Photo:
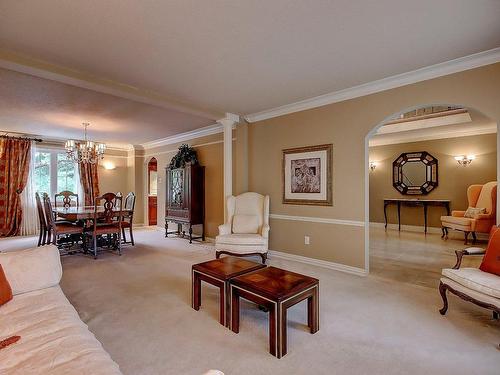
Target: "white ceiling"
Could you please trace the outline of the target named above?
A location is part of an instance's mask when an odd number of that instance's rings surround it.
[[[49,139],[83,138],[82,121],[90,122],[89,134],[92,139],[106,142],[117,147],[123,147],[133,144],[139,144],[213,124],[213,120],[129,100],[77,87],[0,68],[0,131],[18,132],[42,136]]]
[[[500,46],[500,0],[389,0],[367,1],[338,0],[292,1],[288,0],[218,1],[193,1],[181,0],[159,1],[112,0],[60,1],[51,0],[39,1],[2,0],[0,6],[0,48],[72,69],[155,92],[216,111],[248,114],[420,68]]]

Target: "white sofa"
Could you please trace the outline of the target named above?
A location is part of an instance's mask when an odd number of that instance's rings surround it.
[[[442,276],[440,280],[439,289],[443,302],[443,308],[439,310],[442,315],[445,315],[448,309],[448,302],[446,292],[448,291],[465,300],[493,311],[493,317],[498,320],[500,313],[500,276],[486,272],[476,268],[461,268],[462,258],[470,255],[481,256],[485,254],[485,250],[481,248],[472,247],[460,251],[456,250],[457,261],[454,267],[442,270]]]
[[[121,374],[119,368],[85,324],[80,319],[77,312],[64,295],[59,285],[62,274],[62,269],[58,249],[52,245],[19,251],[0,253],[0,261],[14,296],[12,300],[0,307],[0,340],[16,335],[22,336],[19,341],[0,350],[0,375],[20,374],[77,374],[108,375]]]

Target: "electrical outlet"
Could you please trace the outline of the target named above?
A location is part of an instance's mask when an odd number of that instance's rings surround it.
[[[305,236],[304,239],[304,243],[305,245],[309,245],[310,243],[310,238],[309,236]]]

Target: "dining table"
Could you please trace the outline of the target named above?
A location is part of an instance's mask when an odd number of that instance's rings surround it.
[[[95,211],[95,206],[74,206],[70,207],[53,207],[53,211],[56,216],[64,219],[68,221],[87,221],[93,219]],[[97,214],[98,218],[104,217],[104,213],[105,211],[104,206],[97,206]],[[125,218],[133,214],[133,210],[128,210],[122,209],[122,213]]]

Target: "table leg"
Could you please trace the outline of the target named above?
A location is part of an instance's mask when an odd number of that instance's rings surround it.
[[[269,307],[269,340],[270,354],[279,358],[278,355],[278,326],[277,322],[278,318],[277,304],[273,304],[275,305]]]
[[[240,305],[239,296],[238,292],[236,288],[231,287],[231,330],[235,333],[239,333],[239,327],[240,309]]]
[[[220,314],[219,320],[220,324],[224,326],[226,325],[226,295],[225,291],[226,291],[225,285],[226,283],[222,284],[224,285],[221,285],[219,289],[220,289],[219,293],[220,297],[219,300],[220,304],[219,309],[219,316]]]
[[[428,208],[426,203],[424,203],[424,232],[426,235],[427,231],[427,210]]]
[[[231,301],[230,300],[230,285],[229,281],[226,281],[224,286],[225,292],[225,305],[226,303],[225,310],[225,326],[229,328],[230,328],[231,311],[230,308]]]
[[[400,215],[401,207],[401,202],[398,202],[397,205],[398,221],[398,229],[400,232],[401,228],[401,219]]]
[[[198,273],[194,271],[193,270],[192,277],[192,308],[198,311],[200,307],[201,303],[201,280]]]
[[[450,216],[451,214],[450,206],[449,202],[446,202],[445,205],[445,207],[447,211],[447,216]]]
[[[388,222],[387,221],[387,209],[388,203],[384,203],[384,213],[385,225],[385,229],[387,229]]]
[[[287,308],[280,304],[278,304],[278,317],[277,321],[278,343],[278,353],[277,357],[280,358],[287,354]]]
[[[310,329],[311,334],[316,333],[319,329],[319,297],[318,288],[314,288],[312,296],[308,297],[307,301],[308,305],[308,325]]]

